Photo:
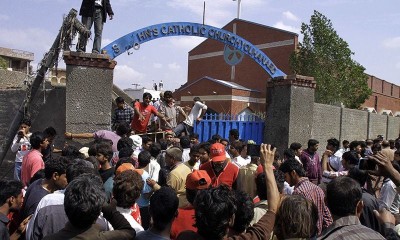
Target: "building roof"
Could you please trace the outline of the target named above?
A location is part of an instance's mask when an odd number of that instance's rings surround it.
[[[259,90],[251,89],[235,83],[223,80],[217,79],[212,78],[208,76],[205,76],[195,81],[188,84],[182,85],[181,88],[180,88],[175,91],[181,91],[195,84],[204,79],[207,80],[211,81],[229,88],[231,89],[235,89],[240,90],[254,92],[260,92]]]
[[[34,59],[34,53],[26,51],[15,49],[6,48],[0,47],[0,56],[3,56],[16,59],[21,59],[29,61],[33,61]]]
[[[293,35],[298,36],[298,34],[296,33],[285,30],[278,28],[273,27],[258,23],[257,23],[250,21],[245,20],[236,18],[233,19],[233,20],[228,23],[224,26],[221,28],[223,29],[230,25],[231,23],[236,22],[242,22],[251,24],[260,26],[260,27],[272,29],[278,31],[284,32]]]

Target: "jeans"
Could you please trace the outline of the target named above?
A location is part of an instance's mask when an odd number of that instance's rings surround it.
[[[189,135],[193,134],[193,127],[190,126],[182,122],[180,123],[179,123],[173,131],[176,137],[180,137],[183,132],[185,132],[185,135],[189,136]]]
[[[94,40],[93,44],[92,53],[100,53],[102,36],[103,26],[104,22],[103,21],[102,8],[97,8],[96,7],[95,12],[93,17],[83,17],[82,15],[82,23],[89,31],[94,23]],[[87,36],[81,35],[80,35],[79,38],[77,48],[78,51],[86,52]]]
[[[14,173],[14,180],[16,180],[20,181],[21,179],[21,172],[22,162],[15,162]]]

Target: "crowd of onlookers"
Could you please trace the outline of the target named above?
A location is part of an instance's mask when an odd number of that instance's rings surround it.
[[[199,136],[186,125],[181,126],[181,131],[174,131],[180,124],[175,120],[175,129],[167,127],[164,138],[156,140],[149,135],[132,134],[132,123],[130,119],[125,122],[113,122],[115,131],[101,130],[94,133],[65,133],[66,138],[91,138],[95,139],[87,147],[77,148],[71,141],[56,155],[51,144],[57,132],[51,126],[42,132],[30,133],[30,120],[23,120],[11,148],[16,154],[14,180],[0,180],[0,239],[213,239],[399,239],[400,173],[400,138],[389,142],[381,137],[364,141],[340,142],[334,138],[328,139],[322,152],[319,140],[310,139],[304,148],[300,143],[291,143],[288,149],[277,149],[271,144],[256,145],[253,141],[239,140],[240,132],[236,129],[232,129],[227,140],[216,134],[206,142],[199,142]],[[157,117],[168,119],[167,109]],[[201,117],[200,105],[193,118]]]

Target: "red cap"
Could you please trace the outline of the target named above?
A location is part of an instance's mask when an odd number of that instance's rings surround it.
[[[208,188],[211,184],[211,179],[205,170],[195,170],[187,176],[186,181],[186,188],[188,189],[197,190],[204,189]]]
[[[211,145],[210,150],[210,156],[211,160],[215,162],[224,161],[226,160],[225,146],[223,144],[219,143],[215,143]]]
[[[134,166],[130,163],[124,163],[120,165],[116,170],[116,174],[118,174],[128,170],[135,170]]]

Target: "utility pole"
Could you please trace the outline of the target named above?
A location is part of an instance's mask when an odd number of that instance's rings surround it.
[[[237,18],[240,19],[240,15],[241,5],[241,0],[234,0],[232,1],[237,1],[238,2],[237,11]]]

